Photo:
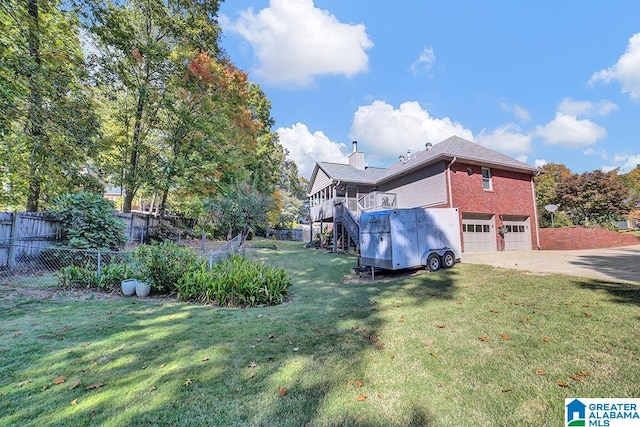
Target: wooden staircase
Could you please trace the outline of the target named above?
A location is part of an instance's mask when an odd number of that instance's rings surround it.
[[[339,251],[348,252],[354,249],[355,253],[359,251],[359,219],[349,210],[345,204],[341,202],[335,205],[334,216],[334,251]]]

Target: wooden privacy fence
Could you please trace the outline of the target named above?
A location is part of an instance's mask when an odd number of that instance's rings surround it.
[[[38,256],[45,248],[55,243],[58,239],[60,235],[60,223],[49,214],[41,212],[28,212],[18,213],[0,212],[0,270],[13,268],[18,258],[30,258]]]

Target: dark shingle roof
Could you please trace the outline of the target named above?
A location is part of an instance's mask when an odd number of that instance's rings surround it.
[[[367,184],[378,180],[386,175],[387,169],[383,168],[368,167],[363,170],[358,169],[348,164],[342,164],[326,162],[321,162],[317,164],[329,176],[335,180],[358,183],[363,183]]]
[[[375,185],[393,178],[414,169],[445,160],[450,161],[455,159],[460,162],[493,167],[532,174],[543,172],[542,169],[529,165],[480,145],[456,136],[452,136],[429,149],[412,154],[410,158],[393,164],[387,168],[378,168],[368,167],[362,171],[348,164],[344,164],[324,162],[320,162],[316,165],[323,170],[334,180]]]
[[[456,136],[454,136],[434,145],[431,149],[418,152],[412,155],[410,159],[403,162],[399,162],[395,163],[389,167],[383,181],[390,179],[396,175],[404,173],[419,166],[424,166],[442,160],[451,160],[455,158],[460,162],[498,167],[498,168],[536,174],[542,170],[477,144]]]

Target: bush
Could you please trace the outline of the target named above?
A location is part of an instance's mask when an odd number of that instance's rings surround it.
[[[94,288],[106,291],[119,290],[122,280],[131,277],[132,271],[129,265],[125,263],[113,263],[103,266],[99,275],[95,267],[91,265],[83,267],[72,265],[66,266],[60,269],[56,274],[57,279],[60,286],[65,289],[80,288]]]
[[[153,291],[162,294],[175,294],[178,280],[187,272],[197,268],[205,262],[191,249],[179,247],[175,244],[170,242],[156,243],[151,243],[153,244],[140,246],[135,250],[133,255],[135,263],[136,277],[145,281],[151,285]]]
[[[88,268],[71,265],[61,268],[57,274],[56,272],[56,277],[60,286],[65,289],[80,288],[89,288],[98,286],[95,272]]]
[[[177,289],[179,299],[230,306],[243,306],[276,305],[284,302],[287,296],[291,280],[283,269],[274,268],[250,261],[243,257],[235,255],[217,264],[209,271],[204,263],[197,268],[187,272],[178,280]]]
[[[99,195],[84,192],[75,194],[68,194],[55,199],[50,212],[62,223],[62,237],[61,244],[70,247],[80,249],[108,249],[115,250],[123,248],[127,241],[124,223],[113,215],[113,206],[110,202]]]

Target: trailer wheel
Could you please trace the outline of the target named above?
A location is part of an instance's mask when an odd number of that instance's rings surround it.
[[[446,251],[442,258],[442,263],[444,268],[451,268],[454,266],[455,262],[455,255],[450,251]]]
[[[440,269],[441,265],[441,260],[438,254],[434,253],[433,253],[428,256],[427,261],[427,266],[430,271],[436,271]]]

